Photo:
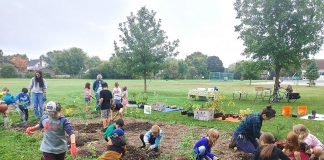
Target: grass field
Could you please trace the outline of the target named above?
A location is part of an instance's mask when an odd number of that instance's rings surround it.
[[[147,80],[148,87],[148,102],[152,102],[157,101],[166,103],[170,105],[184,106],[185,103],[189,101],[196,104],[204,104],[204,101],[196,101],[187,99],[187,94],[189,89],[200,88],[210,88],[216,86],[219,88],[219,92],[223,93],[226,97],[223,109],[227,112],[232,113],[238,113],[240,109],[250,108],[254,112],[260,112],[268,102],[260,100],[254,101],[255,96],[254,85],[250,86],[247,81],[230,81],[224,82],[204,80],[171,80],[167,81],[161,80]],[[324,104],[323,99],[324,91],[324,87],[319,87],[293,86],[294,90],[300,92],[302,98],[293,103],[282,102],[273,104],[273,106],[277,111],[277,116],[272,120],[263,122],[262,131],[268,131],[277,134],[279,128],[279,138],[284,138],[287,133],[291,130],[293,125],[300,123],[304,124],[309,128],[311,132],[324,142],[324,122],[301,120],[298,118],[280,116],[281,112],[281,107],[285,105],[291,105],[293,108],[293,113],[297,113],[297,106],[304,105],[308,106],[308,113],[315,109],[319,113],[324,113]],[[64,113],[68,116],[85,116],[81,111],[84,104],[83,95],[83,89],[85,82],[93,82],[93,80],[67,79],[68,80],[48,79],[47,82],[48,84],[47,99],[61,102],[65,105],[70,105],[79,106],[79,109],[72,113]],[[23,157],[30,157],[41,154],[38,150],[41,137],[37,136],[28,137],[21,133],[4,129],[0,126],[0,157],[7,158],[25,159]],[[212,121],[208,122],[195,120],[186,116],[181,116],[179,112],[161,113],[163,112],[154,112],[150,115],[145,115],[141,112],[135,109],[130,109],[125,116],[146,119],[153,121],[161,121],[173,124],[184,124],[190,126],[194,126],[211,127],[226,131],[233,131],[238,124],[229,122],[217,121]],[[0,88],[5,86],[9,88],[11,93],[15,95],[20,91],[22,87],[28,87],[30,79],[0,79]],[[117,80],[121,86],[127,85],[130,99],[134,93],[139,93],[143,91],[143,80]],[[226,104],[232,99],[232,92],[235,90],[244,90],[249,93],[247,100],[234,100],[235,106],[228,107]],[[12,123],[18,123],[18,116],[16,112],[11,112],[9,115]],[[112,90],[115,80],[108,80],[109,89]],[[272,85],[257,85],[272,88]],[[30,112],[30,119],[34,118],[32,112]],[[1,117],[0,125],[4,125]],[[17,145],[19,148],[12,147]],[[91,105],[94,106],[93,100]]]

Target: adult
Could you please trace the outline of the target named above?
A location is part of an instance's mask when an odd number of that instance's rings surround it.
[[[253,154],[257,151],[258,145],[258,143],[256,139],[260,137],[261,133],[260,131],[262,126],[262,122],[265,120],[269,120],[275,117],[276,111],[272,108],[271,104],[270,106],[266,106],[266,108],[260,113],[256,113],[248,115],[239,125],[234,132],[233,135],[232,141],[229,146],[231,148],[237,147],[237,149],[247,153],[253,153]]]
[[[34,106],[34,117],[37,119],[42,117],[43,115],[44,109],[43,105],[44,101],[44,94],[46,94],[47,84],[46,85],[46,80],[43,78],[42,73],[39,69],[35,72],[35,76],[31,79],[29,87],[30,89],[30,93],[32,93],[32,99]]]
[[[103,81],[102,78],[103,78],[101,74],[98,74],[97,77],[98,78],[94,81],[93,86],[94,87],[92,87],[96,95],[95,98],[96,96],[96,105],[100,104],[99,103],[100,96],[100,92],[102,89],[102,85]]]

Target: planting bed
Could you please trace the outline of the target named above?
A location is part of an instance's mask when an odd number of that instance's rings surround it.
[[[121,159],[126,160],[148,160],[154,158],[161,159],[184,160],[188,159],[183,154],[184,151],[191,152],[193,144],[200,138],[193,138],[188,142],[185,140],[189,133],[193,133],[197,137],[205,136],[208,129],[207,128],[191,127],[183,125],[149,122],[137,119],[130,119],[126,118],[124,128],[127,141],[127,154]],[[75,131],[76,139],[76,143],[78,150],[78,157],[92,157],[95,159],[101,155],[106,151],[106,142],[103,138],[103,133],[101,132],[102,126],[100,119],[83,120],[75,118],[70,118],[70,121]],[[143,134],[150,129],[153,124],[156,124],[160,126],[164,133],[159,152],[149,152],[148,154],[145,150],[137,148],[142,145],[142,143],[139,138],[139,134]],[[231,136],[231,132],[226,132],[220,131],[221,137],[214,148],[213,152],[217,154],[220,159],[227,160],[249,159],[250,155],[239,152],[235,152],[228,148]],[[35,125],[35,124],[29,124],[25,126],[21,125],[14,125],[12,128],[17,131],[24,132],[27,127]],[[178,148],[183,143],[190,143],[186,148]],[[38,130],[35,134],[42,134]],[[168,158],[165,158],[166,154]]]

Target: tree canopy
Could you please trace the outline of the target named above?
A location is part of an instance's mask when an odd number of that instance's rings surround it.
[[[190,78],[197,79],[199,79],[203,77],[208,77],[208,73],[207,66],[208,68],[207,60],[207,56],[200,52],[195,52],[189,55],[185,58],[185,62],[190,66],[189,69],[189,74]]]
[[[244,54],[254,59],[265,60],[269,61],[272,65],[276,73],[275,88],[275,93],[277,93],[279,77],[281,69],[291,65],[300,66],[303,59],[307,59],[309,55],[313,55],[317,53],[323,43],[323,27],[324,19],[323,0],[260,0],[256,1],[252,0],[236,0],[234,6],[237,13],[237,18],[241,22],[235,27],[235,31],[240,33],[239,39],[240,37],[244,42],[245,47]]]
[[[122,44],[121,46],[118,46],[117,41],[114,42],[115,50],[115,55],[119,57],[125,67],[122,67],[125,73],[131,73],[142,76],[144,79],[144,93],[147,89],[146,84],[146,80],[150,75],[159,71],[162,67],[167,58],[175,56],[179,53],[174,50],[178,47],[179,39],[172,42],[169,42],[165,31],[161,29],[161,19],[158,20],[154,17],[156,16],[156,12],[152,10],[150,12],[146,7],[142,7],[135,16],[132,12],[131,15],[127,17],[127,21],[119,24],[119,29],[122,33],[119,37]]]
[[[78,74],[85,69],[85,62],[87,55],[82,49],[73,47],[75,48],[72,48],[60,51],[48,52],[51,54],[47,54],[54,58],[53,61],[51,58],[50,62],[55,70],[66,74],[76,75]]]
[[[207,63],[208,65],[207,70],[210,72],[224,72],[224,69],[223,64],[219,57],[217,56],[209,56],[207,59]]]

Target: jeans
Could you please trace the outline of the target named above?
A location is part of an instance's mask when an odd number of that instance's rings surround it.
[[[98,93],[97,92],[95,96],[96,98],[96,106],[99,104],[100,94]]]
[[[258,146],[258,142],[255,139],[246,137],[245,135],[241,135],[244,137],[240,138],[237,136],[240,134],[234,133],[233,138],[234,142],[235,142],[238,149],[244,152],[249,153],[253,153],[253,155],[256,151]]]
[[[43,100],[43,93],[34,93],[33,91],[32,96],[34,107],[34,116],[37,120],[37,118],[41,118],[43,115],[44,110],[43,103],[44,103]]]

